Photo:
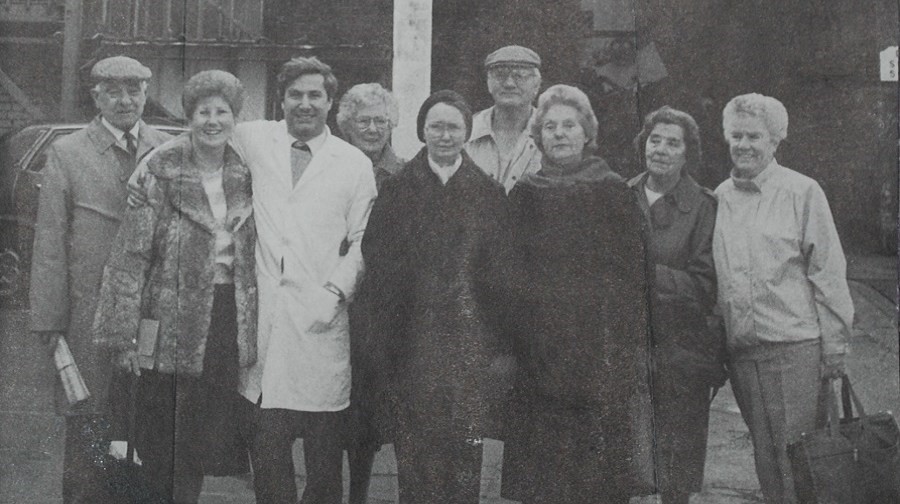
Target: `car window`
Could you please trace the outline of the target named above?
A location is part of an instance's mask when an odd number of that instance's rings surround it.
[[[73,130],[56,130],[51,133],[52,136],[40,146],[38,151],[28,163],[27,169],[28,171],[37,172],[41,171],[45,167],[47,156],[47,148],[65,135],[71,134]]]
[[[14,166],[18,167],[18,163],[27,152],[32,149],[35,143],[42,137],[47,130],[46,128],[27,128],[19,132],[5,135],[0,142],[0,163],[4,168],[3,172],[11,171]]]

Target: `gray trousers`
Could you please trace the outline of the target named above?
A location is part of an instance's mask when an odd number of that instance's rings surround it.
[[[819,339],[810,342],[764,344],[731,356],[730,377],[733,390],[743,418],[749,429],[752,438],[756,470],[765,501],[770,504],[792,504],[796,502],[791,469],[786,447],[789,443],[799,438],[801,433],[814,430],[824,420],[824,387],[820,375],[821,345]]]

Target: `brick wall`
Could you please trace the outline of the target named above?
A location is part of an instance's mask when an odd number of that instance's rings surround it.
[[[47,116],[44,121],[58,120],[55,113],[59,107],[58,101],[61,93],[60,89],[61,83],[61,44],[32,44],[11,42],[0,44],[0,68],[13,83],[26,95],[33,106],[44,112]],[[25,125],[42,120],[34,116],[12,97],[4,86],[0,84],[0,135]]]
[[[37,120],[0,85],[0,135],[13,131]]]

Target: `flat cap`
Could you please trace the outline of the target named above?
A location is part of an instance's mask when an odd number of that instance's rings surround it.
[[[509,45],[496,50],[488,55],[485,60],[485,67],[490,68],[491,66],[503,64],[510,65],[528,65],[540,68],[541,64],[541,58],[536,52],[528,48],[516,45]]]
[[[132,58],[124,56],[115,56],[100,60],[92,67],[91,74],[91,79],[97,82],[107,80],[148,80],[152,75],[151,70],[136,60]]]

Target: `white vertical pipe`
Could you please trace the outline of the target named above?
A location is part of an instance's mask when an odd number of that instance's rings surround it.
[[[421,104],[431,93],[432,0],[394,0],[393,36],[393,60],[392,89],[399,102],[399,124],[393,133],[392,144],[398,155],[404,158],[411,158],[421,146],[416,134],[416,115]]]

